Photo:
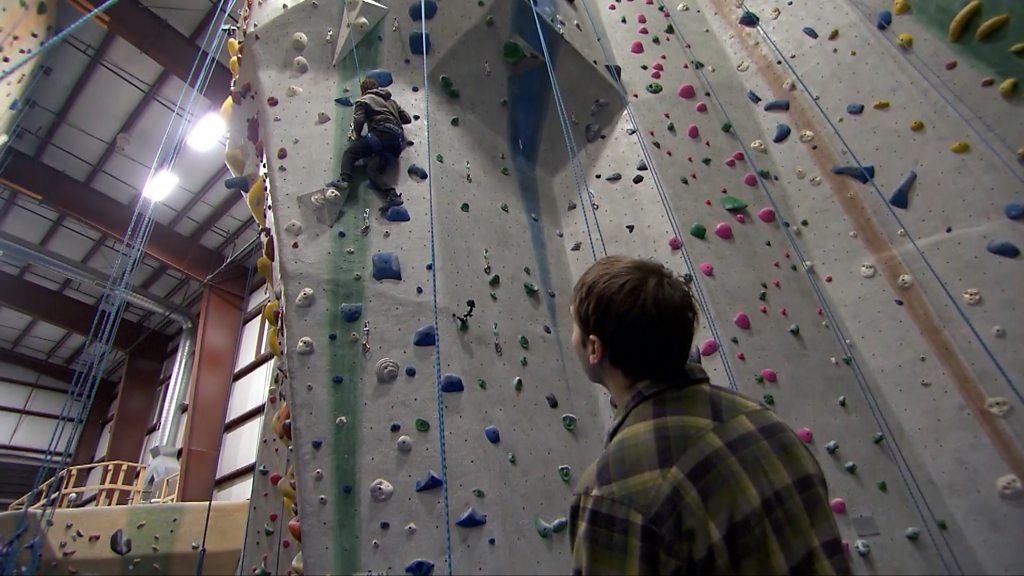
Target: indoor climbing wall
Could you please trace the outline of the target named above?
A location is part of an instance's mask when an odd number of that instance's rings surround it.
[[[54,34],[53,25],[56,13],[57,0],[20,0],[16,2],[12,0],[0,6],[0,70],[7,71],[25,60],[47,40]],[[27,93],[36,75],[37,67],[41,65],[41,59],[37,58],[26,63],[17,70],[0,81],[0,145],[1,149],[10,137],[9,131],[16,123],[22,112],[26,103],[22,99]]]
[[[275,328],[267,338],[281,358],[256,469],[243,572],[565,572],[569,566],[565,519],[575,476],[598,455],[612,410],[577,367],[567,307],[573,281],[594,259],[612,253],[657,258],[690,281],[702,311],[696,351],[716,382],[760,400],[796,429],[827,473],[835,513],[857,572],[1018,572],[1024,563],[1019,551],[1021,447],[1018,334],[1022,311],[1012,300],[1019,267],[1022,168],[1014,154],[1024,137],[1014,82],[1014,21],[998,17],[1011,3],[989,0],[965,19],[961,40],[950,44],[945,27],[962,6],[937,2],[918,15],[911,3],[699,0],[666,6],[649,0],[588,2],[360,1],[324,2],[250,4],[235,42],[229,43],[236,86],[222,111],[231,123],[228,188],[245,194],[266,242],[259,269],[277,291],[265,313]],[[376,78],[415,119],[405,132],[412,144],[389,168],[405,206],[385,211],[359,170],[351,192],[324,188],[337,174],[362,76]]]

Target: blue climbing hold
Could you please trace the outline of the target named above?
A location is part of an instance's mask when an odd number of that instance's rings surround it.
[[[1011,242],[1003,240],[998,241],[992,240],[987,245],[987,249],[990,253],[1008,258],[1016,258],[1020,253],[1019,248]]]
[[[890,204],[898,208],[907,209],[909,205],[909,196],[910,190],[916,180],[917,176],[916,172],[911,170],[895,190],[889,200]]]
[[[752,90],[748,90],[747,96],[750,101],[755,104],[759,104],[763,99]]]
[[[428,178],[428,174],[426,170],[419,166],[415,164],[411,164],[408,169],[407,173],[410,177],[418,182],[422,182]]]
[[[622,70],[621,66],[617,65],[606,65],[606,69],[611,76],[614,80],[621,81],[621,76]]]
[[[392,433],[396,433],[400,431],[401,429],[401,424],[397,422],[393,422],[390,426],[390,430]]]
[[[384,88],[393,84],[393,77],[391,72],[386,69],[375,69],[366,73],[366,77],[375,80],[378,84],[378,86]]]
[[[1016,220],[1024,218],[1024,203],[1016,202],[1011,202],[1005,206],[1004,211],[1006,217],[1012,220]]]
[[[787,99],[776,99],[778,100],[773,100],[766,103],[763,109],[766,111],[789,111],[790,107],[790,101]]]
[[[775,134],[773,137],[773,143],[781,143],[785,141],[791,134],[791,128],[787,124],[783,123],[779,123],[776,128]]]
[[[846,109],[847,113],[853,115],[858,115],[862,114],[865,108],[864,104],[855,103],[847,105]]]
[[[863,184],[866,184],[875,178],[875,170],[873,164],[862,168],[858,166],[839,166],[833,167],[832,172],[835,174],[849,176],[857,180]]]
[[[426,0],[421,4],[420,2],[416,2],[409,8],[409,15],[412,20],[417,22],[423,19],[429,20],[433,18],[437,11],[437,3],[433,0]]]
[[[405,568],[405,572],[413,576],[431,576],[434,569],[434,563],[428,560],[422,559],[416,559],[408,564]]]
[[[434,325],[427,325],[417,330],[414,335],[413,342],[414,346],[424,347],[433,346],[435,345],[437,340],[436,329]]]
[[[486,524],[486,515],[481,513],[472,506],[462,514],[456,521],[456,525],[466,528],[478,527]]]
[[[349,96],[345,96],[334,99],[335,103],[342,106],[348,107],[352,107],[355,105]]]
[[[355,322],[359,320],[361,316],[363,307],[361,303],[344,303],[340,306],[339,310],[342,320],[349,323]]]
[[[405,368],[405,374],[409,377],[413,377],[415,376],[417,372],[415,367],[411,365]]]
[[[757,26],[759,22],[759,17],[751,11],[744,11],[739,20],[739,24],[743,26],[752,28]]]
[[[803,32],[808,36],[813,39],[818,39],[818,33],[811,27],[804,27]]]
[[[417,481],[415,485],[415,491],[419,492],[431,490],[443,486],[443,481],[433,470],[428,470],[427,476],[422,480]]]
[[[500,433],[496,426],[491,426],[485,427],[484,432],[486,439],[493,444],[496,444],[500,442]]]
[[[445,374],[441,380],[441,391],[447,393],[464,392],[464,385],[462,380],[459,376],[452,374]]]
[[[552,532],[556,533],[560,533],[567,527],[568,521],[565,517],[560,517],[555,520],[551,523]]]
[[[892,20],[893,16],[891,11],[885,10],[881,12],[880,11],[876,25],[879,30],[885,30],[892,24]]]
[[[409,41],[410,53],[417,55],[423,55],[430,52],[431,45],[429,33],[424,34],[422,31],[416,31],[409,35]]]
[[[323,441],[319,439],[315,439],[311,441],[311,443],[312,447],[316,450],[318,450],[322,447],[323,443]]]
[[[396,254],[387,252],[376,253],[372,257],[372,264],[373,270],[372,275],[374,279],[379,281],[388,279],[401,281],[402,277],[399,259]]]
[[[247,192],[250,187],[250,181],[248,177],[244,176],[238,176],[225,179],[224,184],[226,189]]]
[[[404,205],[397,206],[390,206],[385,214],[385,220],[392,222],[405,222],[410,221],[411,217]]]

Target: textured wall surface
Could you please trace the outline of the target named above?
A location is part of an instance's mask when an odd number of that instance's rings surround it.
[[[759,399],[814,438],[808,443],[825,471],[855,568],[862,573],[1020,572],[1024,563],[1019,547],[1021,458],[1019,298],[1020,260],[985,250],[991,240],[1022,244],[1020,224],[1010,218],[1021,198],[1024,170],[1015,155],[1024,138],[1019,96],[1001,97],[986,60],[1020,29],[1017,21],[979,47],[972,31],[999,8],[994,3],[957,46],[925,14],[897,14],[884,32],[875,23],[887,3],[864,0],[825,3],[701,0],[666,6],[643,0],[615,2],[505,2],[443,1],[425,22],[417,21],[421,1],[291,4],[270,1],[253,7],[246,24],[231,120],[230,154],[248,160],[238,172],[266,185],[247,194],[256,219],[267,219],[264,271],[280,294],[270,310],[281,349],[278,397],[264,431],[242,570],[330,572],[564,572],[569,568],[567,537],[561,530],[575,476],[598,455],[610,414],[606,396],[584,379],[569,343],[571,282],[595,259],[609,253],[653,257],[690,278],[703,314],[697,340],[714,381]],[[388,88],[415,119],[406,132],[413,144],[390,169],[410,219],[390,222],[377,211],[381,199],[361,176],[341,201],[322,197],[324,184],[337,175],[361,75],[383,69],[394,79]],[[905,203],[889,199],[911,170],[918,176]],[[436,326],[436,344],[415,346],[417,331]],[[379,279],[387,262],[398,258],[401,279]],[[832,173],[835,166],[861,176],[861,165],[874,167],[872,179]],[[444,481],[438,488],[415,490],[431,472]],[[301,548],[284,526],[302,527]],[[898,47],[898,34],[913,34],[910,48]],[[429,33],[429,51],[422,55],[421,26]],[[491,425],[501,433],[495,444],[483,432]]]
[[[54,34],[53,25],[58,4],[57,0],[21,0],[16,2],[12,0],[0,6],[0,70],[7,71],[30,56]],[[27,103],[22,101],[22,96],[27,93],[35,76],[35,70],[43,58],[34,58],[12,74],[0,81],[0,146],[7,142],[9,136],[8,132],[15,124]]]

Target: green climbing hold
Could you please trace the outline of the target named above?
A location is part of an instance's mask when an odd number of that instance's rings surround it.
[[[684,177],[680,177],[680,181],[685,185],[689,185],[689,181],[688,178]]]
[[[770,180],[771,176],[769,170],[765,169],[759,169],[757,172],[760,177],[765,180]]]
[[[501,170],[501,174],[505,176],[506,176],[510,175],[510,171],[507,167],[503,167]]]
[[[508,461],[512,464],[515,465],[517,462],[516,457],[513,452],[509,452],[507,456]]]
[[[523,388],[523,382],[522,378],[517,376],[513,379],[513,383],[514,389],[517,392],[521,392]]]
[[[498,274],[494,274],[489,278],[488,283],[491,287],[497,287],[500,283],[500,277]]]
[[[529,350],[529,342],[528,338],[524,335],[519,336],[519,343],[521,347],[525,350]]]
[[[476,488],[472,490],[472,491],[475,497],[481,498],[485,496],[485,492],[482,489]]]
[[[37,15],[45,15],[48,11],[48,7],[45,1],[40,0],[37,5],[36,11]]]
[[[509,207],[507,203],[503,203],[500,205],[500,209],[504,212],[508,213],[509,211]]]
[[[491,297],[493,301],[497,301],[497,297],[496,293],[492,292],[490,292],[490,297]]]
[[[713,160],[708,157],[704,157],[706,158],[702,158],[701,162],[706,166],[710,166]]]
[[[700,239],[705,239],[707,234],[707,229],[703,224],[699,223],[693,223],[689,229],[689,233],[694,237]]]
[[[845,365],[850,366],[852,363],[852,357],[848,356],[843,356],[842,360]]]
[[[767,291],[762,289],[759,293],[758,298],[761,301],[766,301],[767,297]]]
[[[800,329],[798,325],[794,323],[788,328],[789,333],[793,335],[799,335],[800,331]]]
[[[948,526],[945,520],[937,520],[936,524],[939,529],[942,530],[947,530]]]
[[[878,432],[874,434],[873,438],[873,442],[876,444],[880,444],[885,439],[885,435],[881,432]]]
[[[723,208],[728,211],[739,211],[747,208],[748,204],[744,201],[731,195],[726,195],[721,198],[721,203]]]
[[[755,374],[754,378],[756,383],[761,384],[765,383],[764,382],[764,376],[760,374]]]
[[[264,528],[264,532],[266,536],[269,536],[275,533],[275,529],[271,526],[269,522],[265,524]]]
[[[563,427],[568,431],[572,431],[576,429],[578,423],[578,419],[575,415],[571,414],[564,414],[561,419]]]
[[[443,92],[450,97],[456,99],[460,97],[459,91],[454,87],[454,83],[449,76],[445,75],[440,75],[440,81]],[[457,119],[456,122],[454,125],[457,125]]]
[[[674,132],[676,128],[674,124],[674,122],[669,122],[667,126],[667,130],[671,132]]]
[[[724,122],[721,128],[722,132],[728,133],[732,131],[733,126],[731,122]]]
[[[670,35],[674,34],[675,32],[674,26],[670,23],[666,28],[664,32],[665,34]]]
[[[488,15],[485,20],[485,25],[488,27],[493,27],[495,23],[495,19],[492,15]]]
[[[683,273],[682,278],[686,284],[691,284],[693,281],[693,276],[690,272],[687,272]]]
[[[660,142],[656,140],[652,140],[652,144],[655,148],[660,149],[661,147],[661,146]]]
[[[763,401],[766,405],[771,406],[772,406],[776,403],[772,394],[764,394],[763,397]]]
[[[572,473],[571,467],[567,465],[561,465],[558,469],[559,477],[565,482],[570,482]]]
[[[477,378],[477,382],[478,386],[482,389],[487,389],[487,381],[482,378]]]
[[[697,60],[693,60],[692,63],[694,70],[699,70],[701,69],[705,66],[703,62]]]
[[[652,43],[656,45],[660,45],[661,42],[659,36],[656,36],[656,35],[652,37]]]
[[[444,158],[442,154],[437,154],[436,156],[436,160],[438,163],[442,163],[444,162]]]
[[[460,121],[459,117],[452,117],[450,121],[451,126],[456,127],[460,126]]]
[[[852,461],[849,461],[844,464],[844,469],[848,472],[852,474],[856,473],[857,469],[857,464]]]
[[[525,282],[523,285],[525,293],[529,296],[535,295],[539,292],[539,288],[534,283],[530,282]]]
[[[524,356],[520,358],[520,363],[523,367],[527,366],[528,362],[527,358]]]
[[[884,481],[878,481],[876,485],[879,490],[884,493],[887,492],[887,485],[886,481],[882,480]]]
[[[532,273],[532,271],[530,267],[529,266],[525,266],[523,269],[524,273],[527,275],[531,275]]]
[[[663,87],[660,83],[652,82],[646,86],[647,92],[653,94],[658,94],[663,91]]]
[[[526,56],[525,52],[520,44],[514,41],[508,41],[504,44],[503,51],[503,58],[511,64],[516,64],[523,60]]]
[[[414,424],[417,431],[424,432],[428,431],[430,428],[430,423],[424,419],[420,418],[417,418]]]
[[[470,208],[469,204],[464,202],[460,205],[460,209],[462,212],[466,212],[468,213]]]
[[[541,538],[545,539],[549,537],[553,532],[553,527],[549,524],[542,520],[539,516],[535,516],[534,521],[535,528]]]

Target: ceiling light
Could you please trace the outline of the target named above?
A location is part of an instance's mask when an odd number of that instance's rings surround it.
[[[200,119],[192,129],[186,141],[189,147],[196,151],[203,152],[208,151],[218,144],[221,138],[226,133],[226,124],[217,112],[209,112]]]
[[[174,188],[178,185],[179,177],[166,168],[153,175],[143,188],[143,196],[155,202],[159,202],[166,198]]]

